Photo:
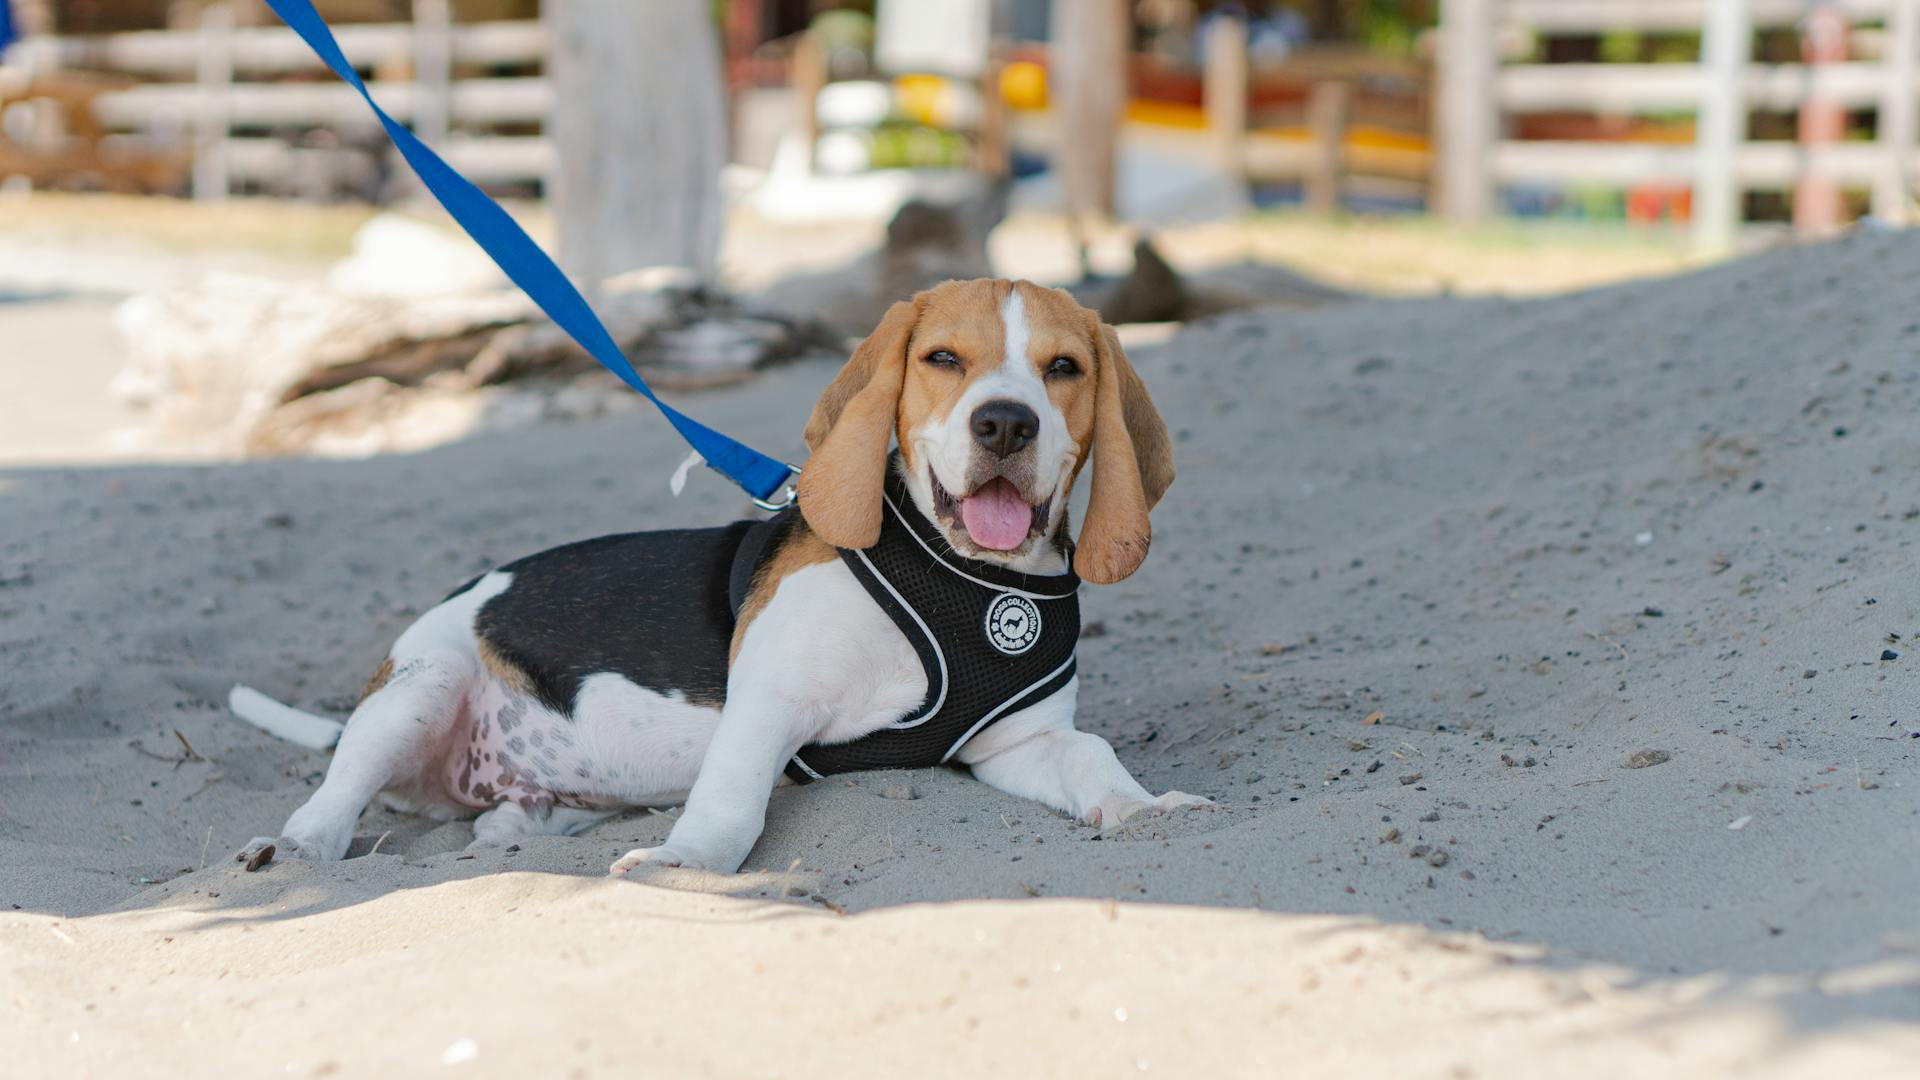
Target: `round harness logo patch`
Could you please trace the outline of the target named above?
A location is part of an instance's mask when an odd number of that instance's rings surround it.
[[[1030,649],[1037,641],[1041,632],[1041,617],[1037,606],[1025,596],[1007,592],[996,598],[988,608],[985,623],[986,636],[995,648],[1008,655],[1018,655]]]

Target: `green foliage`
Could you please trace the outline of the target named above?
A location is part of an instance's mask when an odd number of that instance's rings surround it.
[[[1349,31],[1370,49],[1381,53],[1402,56],[1412,55],[1419,32],[1435,24],[1437,6],[1434,0],[1358,0],[1347,5],[1352,12],[1348,26]]]
[[[1631,30],[1613,30],[1602,35],[1599,42],[1598,51],[1601,61],[1611,63],[1635,63],[1641,60],[1646,38],[1639,32]]]

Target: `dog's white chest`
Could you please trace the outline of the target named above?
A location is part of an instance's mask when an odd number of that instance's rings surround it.
[[[748,627],[730,682],[730,697],[748,680],[792,715],[770,719],[768,723],[808,730],[812,741],[834,743],[858,738],[905,715],[924,700],[928,686],[925,671],[911,645],[879,606],[873,602],[845,564],[837,560],[800,569],[783,580],[767,608]]]

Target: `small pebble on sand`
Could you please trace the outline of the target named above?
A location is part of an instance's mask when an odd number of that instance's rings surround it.
[[[1899,653],[1891,649],[1883,649],[1880,658],[1883,661],[1893,661],[1899,659]]]
[[[903,783],[887,786],[879,793],[882,798],[904,801],[911,801],[919,798],[919,793],[912,785]]]
[[[1661,764],[1670,760],[1671,755],[1667,751],[1655,749],[1643,749],[1635,752],[1628,757],[1625,763],[1625,767],[1631,769],[1641,769]]]

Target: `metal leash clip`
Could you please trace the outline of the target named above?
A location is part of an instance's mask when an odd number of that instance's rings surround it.
[[[795,504],[797,497],[797,488],[793,482],[789,482],[783,486],[782,492],[784,499],[776,504],[770,500],[757,497],[752,498],[753,504],[760,509],[770,512],[777,512]],[[793,476],[799,476],[801,468],[788,464],[788,468]]]

